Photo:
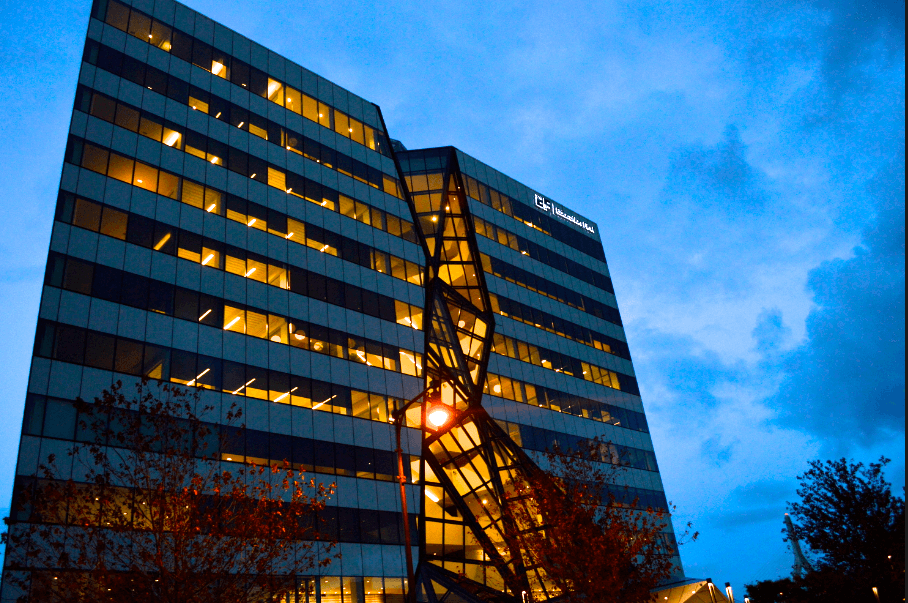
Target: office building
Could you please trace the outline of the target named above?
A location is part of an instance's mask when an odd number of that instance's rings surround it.
[[[16,479],[18,493],[49,454],[62,454],[78,436],[74,398],[92,399],[117,380],[134,381],[143,376],[199,389],[206,403],[242,405],[248,436],[229,458],[262,463],[286,459],[338,487],[326,518],[343,556],[317,576],[299,577],[299,601],[402,601],[406,574],[391,413],[425,389],[428,375],[445,379],[445,399],[459,411],[481,405],[493,420],[488,430],[534,453],[596,436],[612,443],[611,452],[631,464],[614,492],[625,502],[665,508],[665,499],[597,224],[454,148],[406,151],[391,139],[377,106],[172,0],[97,0],[92,9],[60,184],[29,381]],[[514,589],[471,536],[469,522],[445,506],[445,484],[426,483],[419,430],[404,429],[410,509],[423,561],[496,590]]]

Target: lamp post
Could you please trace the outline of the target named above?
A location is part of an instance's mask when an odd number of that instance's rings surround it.
[[[419,402],[431,401],[432,405],[423,414],[421,421],[421,429],[426,420],[437,430],[445,426],[453,416],[453,411],[441,403],[441,383],[437,380],[432,380],[427,388],[403,406],[392,413],[392,420],[395,424],[396,442],[396,450],[398,462],[398,478],[400,486],[401,506],[404,528],[408,587],[407,592],[407,599],[409,603],[415,603],[415,592],[411,537],[405,487],[406,479],[404,469],[401,441],[401,433],[406,420],[406,412],[410,407]]]
[[[707,579],[707,585],[711,600],[712,603],[716,603],[716,597],[715,599],[714,589],[715,587],[711,579]]]

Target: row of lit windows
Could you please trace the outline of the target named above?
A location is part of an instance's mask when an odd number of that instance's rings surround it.
[[[549,314],[537,308],[529,306],[503,296],[490,293],[490,299],[493,312],[534,327],[543,329],[551,333],[568,338],[606,352],[613,345],[614,339],[560,317]],[[635,378],[627,376],[622,376],[622,389],[639,396]]]
[[[648,427],[643,414],[607,404],[524,382],[505,376],[488,373],[484,387],[484,394],[556,411],[638,431],[648,432]]]
[[[51,252],[46,273],[45,284],[116,303],[139,308],[185,320],[195,321],[210,326],[221,327],[226,324],[223,320],[223,299],[132,273]],[[314,298],[380,319],[408,326],[420,325],[422,310],[404,302],[307,271],[293,269],[294,278],[308,283],[307,291]]]
[[[57,220],[122,240],[135,245],[202,264],[207,267],[222,270],[267,284],[287,289],[298,294],[417,329],[421,329],[423,308],[303,269],[269,262],[265,257],[200,236],[135,214],[131,214],[63,193],[57,211]],[[381,252],[375,252],[374,257],[381,257]]]
[[[78,489],[87,489],[96,495],[97,504],[91,507],[62,500],[42,500],[40,496],[41,488],[50,486],[51,481],[20,479],[17,484],[17,494],[21,495],[22,488],[36,487],[38,495],[31,507],[17,510],[17,520],[35,523],[67,524],[76,522],[84,526],[98,526],[142,530],[150,528],[147,509],[141,509],[136,506],[145,504],[143,492],[121,487],[108,486],[103,488],[97,485],[73,484]],[[397,511],[382,511],[345,507],[330,506],[317,513],[309,516],[309,536],[314,540],[393,545],[403,545],[405,541],[401,513]],[[84,500],[84,495],[77,495],[75,500]],[[411,522],[416,523],[416,516],[411,514]],[[205,501],[200,501],[199,505],[206,505]]]
[[[65,325],[60,325],[41,319],[39,323],[35,352],[37,356],[138,376],[145,376],[186,385],[210,388],[228,393],[385,422],[401,402],[395,398],[355,391],[349,388],[299,376],[219,359]],[[643,414],[489,373],[485,387],[485,393],[639,431],[648,431]],[[422,359],[416,354],[415,359],[418,369]]]
[[[554,371],[616,389],[620,389],[618,374],[605,368],[599,367],[570,356],[509,337],[496,332],[494,336],[493,351],[498,354],[512,358]]]
[[[162,95],[200,111],[206,108],[217,118],[226,119],[225,111],[229,111],[229,102],[191,86],[184,81],[167,74],[97,42],[89,41],[86,47],[85,62],[144,87],[151,91]],[[390,175],[382,173],[382,191],[403,199],[398,179]],[[337,164],[343,163],[351,173],[359,173],[361,179],[365,181],[367,174],[362,168],[367,164],[347,162],[346,159],[339,159]],[[241,127],[247,125],[237,118],[236,126]]]
[[[178,198],[181,202],[217,215],[222,215],[255,229],[266,231],[294,242],[305,244],[300,241],[304,223],[249,201],[168,173],[146,164],[71,137],[69,160],[91,170],[171,198]],[[320,203],[314,195],[307,200],[357,220],[413,242],[417,239],[410,223],[388,213],[354,200],[344,195],[337,195],[336,200],[325,196]]]
[[[350,335],[337,330],[246,307],[158,281],[55,254],[49,262],[47,284],[140,308],[209,326],[348,360],[355,362],[416,376],[413,353],[390,345]],[[208,380],[201,380],[198,385],[204,385]]]
[[[574,290],[548,280],[540,275],[524,270],[513,265],[504,260],[481,253],[482,264],[485,271],[513,283],[576,308],[593,316],[620,326],[622,325],[619,311],[615,308],[584,295]]]
[[[241,162],[249,161],[234,149],[229,152],[227,144],[209,138],[205,135],[167,121],[159,117],[80,86],[77,92],[75,107],[79,110],[177,149],[184,149],[188,153],[217,165],[229,168],[229,155]],[[395,179],[387,176],[377,169],[343,154],[321,143],[223,100],[223,109],[216,114],[216,118],[268,141],[378,189],[383,189],[393,195],[397,189]],[[201,93],[190,87],[188,103],[193,109],[207,113],[210,105],[196,98]]]
[[[274,603],[363,603],[405,603],[405,577],[367,576],[363,577],[335,576],[310,577],[298,576],[296,578],[284,576],[283,578],[288,585],[286,592],[276,598]],[[31,600],[52,600],[45,592],[54,591],[59,584],[56,580],[61,570],[51,571],[31,571]],[[321,571],[334,571],[334,566],[329,566]]]
[[[359,201],[354,200],[330,188],[292,172],[287,172],[249,154],[227,146],[216,151],[226,156],[214,155],[193,146],[187,141],[184,150],[215,165],[224,166],[230,156],[230,170],[263,182],[272,187],[331,210],[336,211],[378,229],[411,242],[417,242],[413,226],[409,221]],[[103,157],[98,157],[95,171],[111,170],[116,178],[171,198],[177,198],[180,193],[180,181],[191,182],[159,168],[139,162],[142,172],[131,173],[129,158],[117,159],[117,164],[103,165]],[[164,144],[182,144],[183,134],[148,119],[149,129],[144,133]],[[207,149],[210,144],[222,144],[206,140],[194,142]],[[219,213],[223,210],[216,206],[210,209]],[[212,188],[213,194],[220,195],[225,194]],[[160,129],[150,127],[160,125]],[[82,139],[71,137],[73,141]]]
[[[67,152],[67,161],[84,168],[164,195],[216,215],[223,215],[232,220],[295,243],[308,246],[317,250],[417,285],[422,285],[423,268],[418,264],[392,255],[318,226],[291,218],[235,196],[179,178],[154,167],[71,137]],[[192,256],[185,258],[218,266],[219,255],[196,257]],[[254,279],[270,283],[260,272]],[[212,241],[213,246],[223,245]]]
[[[353,405],[350,388],[203,355],[56,323],[41,319],[39,323],[35,349],[35,356],[136,376],[141,376],[243,396],[346,415],[353,415]],[[374,399],[370,396],[369,407],[360,405],[357,411],[370,413],[366,418],[385,421],[399,402],[395,398]],[[417,354],[416,361],[421,364],[421,357]]]
[[[614,291],[611,279],[603,273],[593,270],[550,249],[476,216],[473,216],[476,234],[483,236],[543,263],[572,277],[579,279],[614,295]]]
[[[383,481],[397,481],[398,469],[396,454],[390,451],[268,432],[205,423],[205,427],[210,428],[210,441],[195,443],[193,449],[199,458],[220,459],[224,461],[252,463],[259,465],[282,465],[285,461],[295,470]],[[134,422],[133,418],[110,419],[108,411],[93,406],[90,413],[79,413],[70,401],[33,394],[29,394],[26,403],[23,434],[95,444],[116,446],[123,444],[108,437],[112,435],[111,419],[124,426]],[[369,417],[369,393],[350,390],[354,416]],[[406,481],[410,482],[410,470],[419,461],[418,457],[409,457],[404,466]],[[186,433],[201,433],[187,426]]]
[[[382,132],[319,101],[249,65],[193,37],[114,0],[109,0],[107,10],[97,5],[93,13],[96,18],[150,44],[248,90],[316,123],[333,130],[339,134],[371,149],[390,157],[387,141]]]

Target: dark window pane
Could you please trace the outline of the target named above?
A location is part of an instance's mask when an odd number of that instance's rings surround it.
[[[193,291],[181,288],[177,288],[175,292],[174,315],[177,318],[197,322],[201,315],[199,309],[199,294]]]
[[[379,513],[373,510],[359,509],[360,525],[360,536],[361,542],[376,544],[381,543],[381,537],[379,519]]]
[[[173,307],[174,289],[173,285],[159,281],[149,280],[148,310],[166,315],[173,315]]]
[[[245,455],[245,435],[243,430],[237,427],[221,426],[220,431],[222,458],[225,453],[233,458],[225,458],[224,460],[242,461],[242,459]]]
[[[269,433],[256,430],[246,430],[246,451],[247,461],[261,464],[265,463],[270,459],[269,442]]]
[[[349,445],[336,443],[335,446],[335,465],[338,475],[354,476],[356,467],[355,447]]]
[[[270,458],[273,463],[275,462],[280,463],[286,460],[286,461],[290,462],[291,456],[291,437],[287,435],[271,433],[270,436]]]
[[[124,272],[122,276],[121,303],[127,305],[140,308],[146,308],[148,301],[148,287],[149,279],[129,272]]]
[[[375,471],[377,479],[392,480],[398,473],[398,466],[396,454],[391,452],[374,450],[375,460]]]
[[[252,93],[262,97],[267,97],[268,78],[266,74],[256,69],[252,68],[250,71],[250,83],[249,88]]]
[[[189,84],[174,77],[168,78],[167,96],[172,99],[182,104],[188,104],[189,94]]]
[[[400,532],[401,523],[400,518],[400,514],[396,512],[380,511],[379,516],[382,543],[395,545],[404,543],[404,539]]]
[[[45,286],[62,287],[65,269],[66,257],[54,252],[50,252],[47,266],[45,274]]]
[[[322,473],[333,474],[335,465],[334,452],[335,444],[331,442],[320,442],[315,449],[315,460],[314,458],[315,471]]]
[[[310,272],[308,276],[308,291],[310,297],[324,301],[327,299],[326,284],[326,280],[323,276]]]
[[[55,326],[39,318],[36,335],[34,352],[36,356],[48,358],[52,358],[55,340]]]
[[[115,337],[99,333],[89,332],[87,336],[85,355],[85,364],[99,369],[110,370],[113,368],[113,360],[116,341]]]
[[[28,394],[25,408],[23,424],[23,434],[39,436],[42,434],[45,408],[45,397],[35,394]]]
[[[363,446],[358,446],[354,448],[355,458],[355,477],[369,478],[371,479],[375,477],[375,471],[374,450]]]
[[[156,223],[155,228],[154,243],[151,249],[170,255],[175,255],[176,245],[176,231],[171,227],[160,223]]]
[[[119,270],[105,266],[95,266],[94,282],[91,287],[91,294],[95,297],[109,301],[116,302],[120,301],[120,291],[123,281],[123,273]]]
[[[115,358],[115,371],[133,375],[137,375],[141,373],[142,366],[143,348],[142,344],[131,340],[119,339],[117,343],[117,350]]]
[[[191,62],[192,56],[192,38],[184,33],[174,30],[173,35],[171,53],[177,57],[188,62]]]
[[[324,540],[337,540],[339,535],[338,532],[338,508],[334,507],[326,507],[319,515],[316,525],[316,529]]]
[[[292,448],[290,460],[294,468],[306,470],[310,470],[314,462],[314,445],[313,441],[307,438],[293,438],[292,443]]]
[[[85,331],[79,328],[62,325],[58,325],[56,329],[56,337],[54,354],[54,358],[61,361],[82,364],[85,341]]]
[[[339,538],[340,542],[360,542],[360,525],[359,510],[350,508],[338,508]]]
[[[235,84],[247,88],[249,87],[250,69],[249,65],[243,62],[235,59],[231,61],[230,70],[230,81]]]
[[[127,241],[145,248],[151,248],[154,242],[153,238],[154,234],[154,222],[151,220],[142,216],[133,215],[128,218]]]
[[[69,257],[66,266],[66,271],[64,276],[63,285],[65,289],[87,295],[91,294],[92,283],[93,279],[93,265]]]
[[[169,76],[161,70],[148,66],[146,70],[145,84],[146,88],[163,95],[166,94]]]
[[[43,433],[45,437],[58,438],[70,440],[74,438],[76,418],[76,411],[72,403],[60,400],[51,399],[47,401]]]
[[[171,353],[171,380],[184,384],[194,380],[197,374],[196,369],[196,354],[180,350],[173,350]]]

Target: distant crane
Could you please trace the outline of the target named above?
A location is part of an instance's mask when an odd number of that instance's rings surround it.
[[[808,561],[802,552],[799,541],[795,533],[789,514],[785,513],[784,520],[789,541],[790,541],[792,550],[794,557],[794,562],[792,572],[793,579],[800,579],[803,572],[812,569]]]

